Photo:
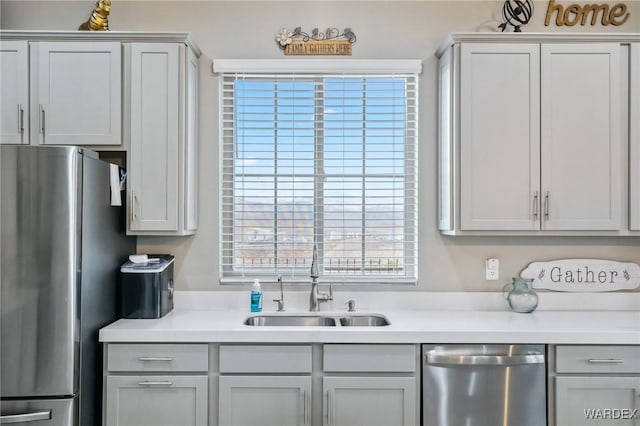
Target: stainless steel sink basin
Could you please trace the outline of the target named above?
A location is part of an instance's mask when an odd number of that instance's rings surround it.
[[[354,326],[371,327],[386,326],[390,324],[387,318],[381,315],[355,315],[351,316],[340,317],[339,320],[341,326]]]
[[[351,326],[356,327],[372,327],[387,326],[391,324],[385,316],[378,314],[369,314],[340,316],[324,315],[292,315],[270,314],[258,314],[249,316],[246,318],[243,324],[248,326],[269,327],[289,327],[294,326],[303,327],[330,327],[343,326],[347,327]]]
[[[247,317],[243,324],[253,326],[299,326],[304,327],[327,326],[336,326],[336,321],[333,317],[310,315],[302,316],[280,315],[258,315]]]

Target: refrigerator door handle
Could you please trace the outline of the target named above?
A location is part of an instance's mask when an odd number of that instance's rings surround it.
[[[21,423],[32,422],[42,420],[51,420],[51,410],[46,410],[44,411],[39,411],[30,413],[10,415],[4,415],[0,416],[0,423],[6,424],[15,423]]]

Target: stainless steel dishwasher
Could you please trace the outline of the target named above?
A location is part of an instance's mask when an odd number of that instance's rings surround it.
[[[546,386],[545,345],[422,345],[423,365],[422,399],[423,407],[423,426],[546,426]]]

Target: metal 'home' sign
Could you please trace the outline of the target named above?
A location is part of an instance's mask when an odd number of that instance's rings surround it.
[[[620,290],[629,290],[637,288],[640,284],[640,267],[637,263],[595,259],[564,259],[544,262],[532,262],[520,273],[521,277],[534,279],[533,288],[573,292],[598,292]]]
[[[566,5],[558,3],[554,0],[549,0],[544,25],[549,26],[555,15],[554,23],[558,26],[574,26],[578,24],[582,26],[590,24],[592,26],[599,24],[606,26],[610,25],[619,26],[625,23],[629,17],[627,6],[623,3],[611,4],[605,2],[600,4],[586,4],[582,5],[577,3]]]

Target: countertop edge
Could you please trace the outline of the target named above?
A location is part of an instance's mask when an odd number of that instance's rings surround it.
[[[119,320],[99,331],[99,340],[104,343],[154,343],[165,342],[188,343],[409,343],[504,343],[640,345],[640,311],[543,311],[530,314],[496,311],[384,311],[392,324],[384,327],[253,327],[241,324],[249,313],[234,311],[199,311],[183,310],[172,312],[158,320]]]

